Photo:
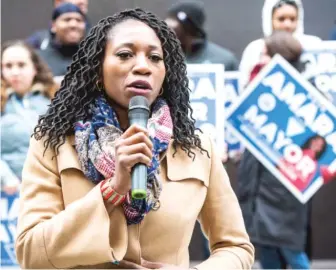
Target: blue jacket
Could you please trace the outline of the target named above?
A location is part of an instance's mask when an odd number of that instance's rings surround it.
[[[28,93],[22,98],[13,93],[9,95],[7,102],[1,116],[0,124],[1,130],[1,166],[7,168],[7,170],[1,170],[1,183],[10,183],[14,175],[21,180],[21,173],[29,146],[29,142],[34,128],[36,126],[39,115],[44,114],[47,110],[50,99],[44,95],[41,91],[44,87],[40,84],[36,84],[32,89],[41,88],[38,90],[34,90]]]

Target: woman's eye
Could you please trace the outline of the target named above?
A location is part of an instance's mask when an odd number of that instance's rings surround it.
[[[150,58],[151,61],[152,59],[152,61],[157,63],[158,62],[163,60],[162,57],[161,57],[158,55],[152,55],[148,58]]]
[[[128,58],[132,57],[132,54],[129,52],[121,52],[116,55],[121,59],[124,60],[130,59]]]

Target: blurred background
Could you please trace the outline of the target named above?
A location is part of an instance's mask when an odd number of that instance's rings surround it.
[[[261,12],[264,0],[204,0],[204,6],[207,18],[206,21],[206,28],[210,40],[219,45],[229,49],[239,58],[247,44],[252,41],[263,36],[261,25]],[[44,29],[50,20],[53,7],[52,0],[2,0],[2,7],[1,11],[2,23],[2,41],[26,37],[38,29]],[[99,21],[99,19],[113,14],[124,9],[138,7],[151,11],[165,20],[168,9],[178,1],[172,0],[89,0],[88,16],[92,25]],[[327,39],[336,19],[336,0],[304,0],[305,20],[305,33],[317,36],[323,39]]]

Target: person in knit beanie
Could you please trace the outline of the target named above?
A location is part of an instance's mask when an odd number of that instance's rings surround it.
[[[228,50],[217,45],[208,40],[205,28],[206,16],[203,4],[197,1],[182,1],[184,2],[179,2],[171,7],[168,11],[166,20],[165,20],[168,25],[176,34],[181,43],[181,45],[186,57],[187,63],[202,64],[202,63],[213,64],[223,64],[226,71],[236,70],[238,66],[237,60],[233,53]]]

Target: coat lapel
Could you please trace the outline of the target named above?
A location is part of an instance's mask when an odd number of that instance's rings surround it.
[[[65,206],[66,206],[79,199],[83,197],[95,186],[90,180],[86,178],[83,172],[79,161],[77,152],[74,145],[74,136],[66,137],[66,141],[59,149],[59,154],[57,157],[58,167],[59,173],[61,177],[61,182],[63,193],[63,197]]]
[[[60,174],[64,169],[74,168],[78,170],[82,171],[77,152],[75,148],[74,136],[69,136],[71,137],[67,137],[65,142],[59,149],[58,167]]]
[[[192,149],[196,155],[194,161],[192,157],[189,157],[179,146],[174,156],[175,151],[171,142],[167,151],[166,157],[167,159],[167,175],[168,179],[172,181],[176,181],[193,178],[202,181],[208,188],[210,175],[211,160],[206,153],[202,153],[197,149]]]

